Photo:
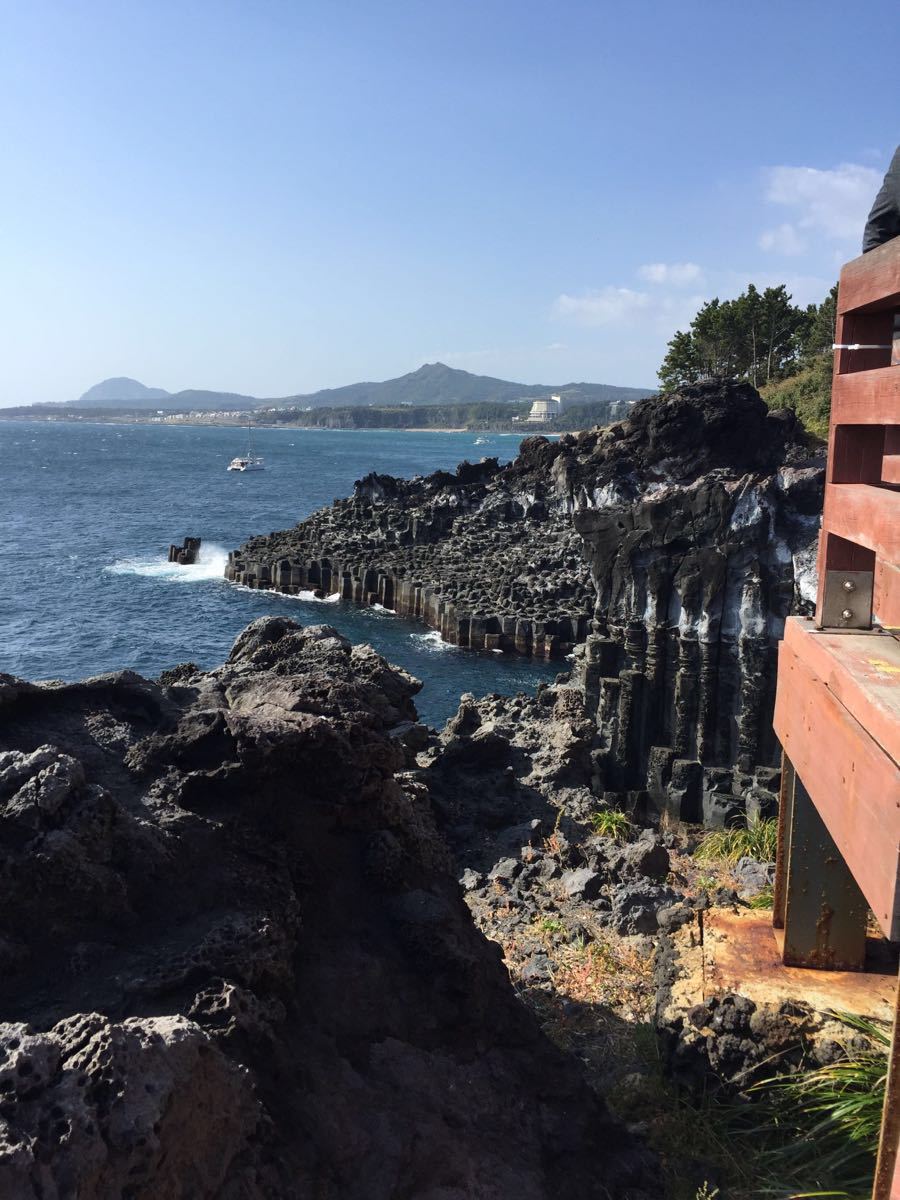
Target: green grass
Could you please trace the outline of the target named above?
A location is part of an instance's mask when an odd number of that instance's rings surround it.
[[[785,380],[762,387],[760,392],[769,409],[791,408],[808,431],[816,437],[823,439],[828,437],[831,399],[833,356],[829,353],[820,356],[812,366]]]
[[[754,821],[746,827],[712,831],[704,835],[694,855],[696,861],[702,863],[722,863],[734,865],[743,857],[749,857],[762,862],[774,862],[777,845],[777,821],[772,819]]]
[[[626,837],[633,825],[625,812],[615,809],[605,809],[591,813],[589,819],[594,831],[601,836],[614,838],[618,840]]]
[[[772,910],[774,901],[773,887],[770,885],[765,885],[757,895],[752,897],[748,902],[749,908],[755,910]]]
[[[755,1167],[774,1183],[762,1195],[780,1196],[827,1195],[855,1198],[870,1195],[874,1172],[885,1088],[891,1034],[889,1028],[881,1023],[841,1012],[839,1020],[869,1041],[869,1050],[847,1049],[847,1058],[828,1065],[762,1081],[749,1090],[753,1102],[748,1109],[753,1114],[747,1131],[755,1144],[763,1147],[755,1158]],[[785,1192],[784,1188],[820,1189]]]
[[[800,1200],[807,1197],[831,1197],[835,1200],[868,1200],[871,1192],[884,1092],[890,1029],[880,1023],[838,1012],[834,1016],[847,1026],[847,1059],[824,1067],[810,1067],[758,1083],[741,1096],[723,1099],[717,1092],[694,1098],[674,1086],[663,1074],[651,1026],[634,1027],[632,1052],[645,1064],[646,1074],[628,1078],[627,1086],[613,1086],[607,1096],[612,1108],[623,1120],[645,1122],[650,1145],[659,1154],[670,1200]],[[850,1035],[862,1034],[872,1048],[861,1051],[849,1046]]]

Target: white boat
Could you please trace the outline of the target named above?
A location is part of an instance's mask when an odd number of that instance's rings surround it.
[[[258,456],[247,456],[233,458],[226,469],[230,471],[248,471],[261,470],[265,469],[263,459]]]
[[[474,445],[483,445],[488,444],[488,439],[483,437],[479,437],[475,439]]]
[[[265,469],[263,458],[258,455],[254,455],[252,451],[252,423],[248,423],[248,453],[244,456],[237,456],[231,460],[227,468],[228,471],[256,471]]]

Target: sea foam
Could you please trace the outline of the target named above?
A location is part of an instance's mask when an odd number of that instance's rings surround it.
[[[139,555],[122,558],[105,568],[106,573],[117,575],[131,575],[179,583],[194,583],[224,578],[224,572],[227,561],[227,551],[220,546],[203,544],[201,548],[199,560],[195,565],[181,565],[166,561],[159,555]]]

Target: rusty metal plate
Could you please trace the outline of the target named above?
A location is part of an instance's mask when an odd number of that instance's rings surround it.
[[[825,582],[821,612],[816,615],[818,628],[856,629],[869,630],[872,624],[872,612],[874,573],[866,571],[842,571],[830,570],[825,572]]]

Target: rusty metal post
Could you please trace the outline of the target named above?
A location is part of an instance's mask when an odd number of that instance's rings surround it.
[[[790,836],[793,820],[793,805],[795,781],[795,774],[793,766],[785,753],[782,753],[782,768],[779,800],[775,880],[773,892],[773,928],[783,929],[785,921],[788,864],[790,856]]]
[[[897,1150],[900,1139],[900,986],[898,994],[889,1062],[873,1195],[873,1200],[900,1200],[900,1155]]]
[[[784,924],[785,934],[783,960],[786,965],[833,970],[862,970],[864,966],[868,905],[801,780],[795,776],[791,809],[784,904]]]

